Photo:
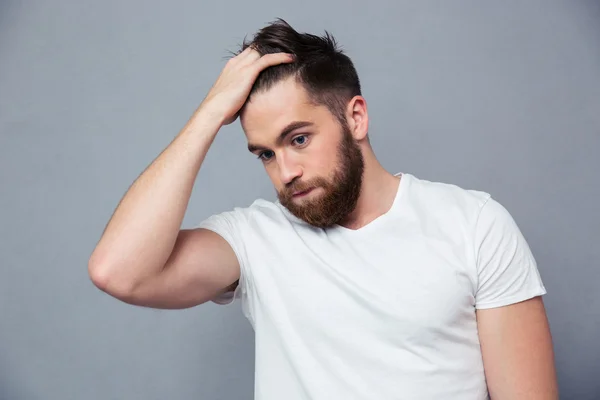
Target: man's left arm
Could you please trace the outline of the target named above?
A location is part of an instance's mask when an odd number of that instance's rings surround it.
[[[526,241],[513,218],[505,208],[490,197],[480,211],[475,228],[475,253],[478,280],[475,302],[478,329],[484,367],[489,393],[492,400],[549,400],[558,399],[558,392],[551,335],[545,308],[541,296],[546,293],[536,262]]]
[[[477,310],[477,321],[484,366],[488,389],[492,400],[520,399],[535,400],[551,400],[558,399],[558,391],[551,334],[542,298],[538,296],[518,303],[496,308]]]

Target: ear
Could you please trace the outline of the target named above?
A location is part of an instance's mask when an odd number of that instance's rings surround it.
[[[355,140],[360,141],[366,138],[368,133],[368,114],[366,100],[361,96],[354,96],[347,105],[346,115],[350,130]]]

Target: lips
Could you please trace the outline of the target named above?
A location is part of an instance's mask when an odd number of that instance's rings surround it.
[[[311,192],[314,188],[309,188],[311,189],[308,189],[301,191],[294,192],[292,196],[295,197],[301,197],[306,195]]]

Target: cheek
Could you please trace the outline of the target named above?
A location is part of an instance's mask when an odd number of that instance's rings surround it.
[[[264,165],[265,170],[274,187],[278,192],[282,189],[282,185],[279,176],[276,163],[273,162],[268,164]]]
[[[323,176],[327,176],[331,175],[337,166],[337,160],[338,156],[335,152],[323,151],[309,156],[306,161],[307,173],[309,170],[311,175]]]

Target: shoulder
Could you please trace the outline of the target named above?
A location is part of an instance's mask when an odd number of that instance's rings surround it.
[[[244,230],[248,228],[255,229],[259,229],[265,225],[280,224],[287,220],[287,215],[279,204],[274,202],[263,199],[257,199],[249,205],[238,207],[212,215],[202,222],[202,226],[211,225],[225,225],[232,229]]]
[[[407,197],[411,206],[424,212],[430,215],[451,215],[465,217],[469,219],[477,218],[481,210],[491,200],[491,195],[484,191],[463,187],[456,184],[426,180],[407,174],[406,176],[408,183]]]

